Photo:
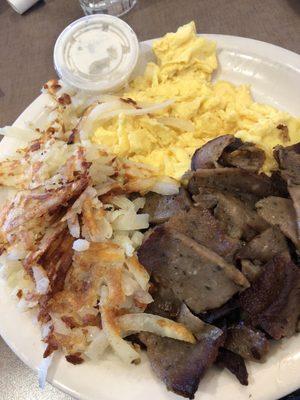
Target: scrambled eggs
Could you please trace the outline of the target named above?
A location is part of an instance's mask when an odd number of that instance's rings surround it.
[[[148,64],[143,76],[136,78],[122,96],[143,103],[159,103],[171,98],[175,102],[167,108],[147,116],[128,116],[123,114],[98,124],[93,136],[94,141],[110,148],[113,153],[131,160],[148,164],[156,168],[157,172],[179,179],[185,171],[189,169],[191,156],[196,149],[211,139],[224,134],[233,134],[245,141],[253,142],[260,146],[266,153],[267,158],[263,170],[268,173],[275,165],[272,155],[272,148],[278,144],[286,145],[296,143],[300,138],[300,120],[266,105],[255,103],[252,98],[249,87],[245,85],[237,86],[225,81],[212,82],[211,77],[217,66],[216,47],[215,43],[197,36],[195,24],[192,22],[179,28],[176,33],[169,33],[161,39],[154,42],[153,47],[157,62]],[[177,127],[165,121],[174,119],[182,122]],[[184,128],[183,120],[188,122]]]

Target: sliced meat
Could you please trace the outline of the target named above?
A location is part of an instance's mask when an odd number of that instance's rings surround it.
[[[230,237],[237,239],[243,238],[245,240],[249,240],[259,232],[261,232],[267,229],[268,225],[264,219],[258,215],[256,211],[252,207],[235,196],[231,194],[207,188],[199,188],[199,194],[192,197],[196,203],[196,204],[213,209],[214,215],[220,222],[223,229],[227,232]]]
[[[252,282],[257,279],[260,274],[262,270],[262,267],[259,265],[252,263],[250,260],[246,259],[242,259],[241,262],[241,270],[242,272],[248,280],[250,282]]]
[[[235,167],[243,169],[254,172],[258,172],[262,167],[266,159],[265,152],[252,143],[243,143],[238,148],[231,151],[224,151],[220,160],[221,165],[228,167]]]
[[[256,281],[252,283],[250,288],[240,294],[240,303],[243,310],[247,313],[249,321],[252,326],[261,328],[272,337],[277,340],[287,336],[288,337],[295,333],[298,319],[300,315],[300,271],[286,254],[276,256],[264,266],[262,273]]]
[[[300,246],[297,234],[296,215],[294,210],[292,200],[279,197],[271,196],[266,198],[259,201],[256,205],[257,210],[259,215],[272,225],[279,227],[283,234],[293,241],[294,244],[299,248]]]
[[[149,214],[149,222],[155,224],[166,222],[170,217],[177,214],[181,210],[189,210],[192,205],[192,202],[187,191],[181,187],[178,195],[173,195],[165,196],[150,192],[146,196],[146,202],[142,212]]]
[[[161,285],[157,285],[153,292],[151,292],[153,298],[153,302],[148,305],[145,312],[151,314],[159,315],[166,318],[174,319],[178,317],[180,313],[181,307],[181,302],[175,295],[171,288],[166,288]]]
[[[293,185],[300,185],[300,142],[296,144],[288,147],[277,146],[274,151],[274,156],[278,163],[281,170],[281,174],[286,181],[288,186]]]
[[[265,220],[258,215],[256,211],[234,196],[227,194],[219,197],[219,201],[214,211],[215,216],[222,224],[222,226],[227,228],[226,232],[233,238],[242,239],[248,241],[259,232],[261,232],[267,229],[268,225]]]
[[[220,348],[218,356],[217,361],[216,363],[221,367],[226,368],[233,374],[234,374],[239,381],[242,385],[247,386],[248,384],[248,374],[244,359],[239,355],[232,352],[224,348]]]
[[[264,231],[264,232],[257,236],[244,246],[237,254],[237,259],[246,259],[254,261],[258,261],[264,264],[274,257],[276,254],[288,251],[288,246],[285,238],[278,227],[274,226]]]
[[[235,140],[234,135],[224,135],[211,140],[201,147],[202,148],[197,149],[192,157],[191,164],[191,169],[196,170],[200,168],[215,168],[218,164],[218,160],[221,156],[225,148],[231,143]]]
[[[201,379],[204,375],[206,371],[214,362],[218,354],[219,347],[224,343],[224,333],[218,328],[206,325],[202,332],[201,337],[199,334],[197,344],[192,344],[148,333],[144,333],[140,334],[140,338],[147,348],[147,354],[154,372],[166,385],[167,389],[187,398],[193,399]]]
[[[227,167],[236,167],[255,172],[259,171],[265,161],[266,157],[264,151],[252,143],[244,143],[239,139],[231,135],[223,135],[208,142],[199,149],[196,150],[192,158],[191,166],[192,170],[212,168],[216,168],[221,165]]]
[[[283,178],[279,170],[276,170],[271,173],[271,178],[273,185],[273,186],[277,188],[279,192],[279,196],[282,197],[289,197],[289,195],[286,181]]]
[[[188,236],[200,244],[209,248],[230,262],[234,255],[240,247],[240,242],[228,236],[222,229],[219,223],[208,210],[201,207],[192,207],[189,212],[184,213],[182,212],[170,219],[166,226],[167,227],[178,231]]]
[[[220,307],[199,315],[202,320],[209,324],[219,325],[218,323],[219,321],[224,319],[229,320],[233,314],[238,314],[238,319],[239,317],[239,313],[238,311],[240,306],[237,298],[236,296],[230,299],[230,300]]]
[[[224,347],[234,353],[239,354],[243,358],[247,360],[260,361],[264,359],[267,354],[269,350],[269,342],[264,333],[258,330],[252,328],[248,326],[241,322],[237,325],[228,328],[226,332],[226,339]]]
[[[297,219],[296,222],[297,225],[298,241],[300,241],[300,185],[296,185],[298,186],[290,186],[289,188],[289,192],[292,199]]]
[[[160,226],[154,231],[142,245],[138,251],[139,260],[152,275],[156,281],[167,287],[172,289],[177,297],[188,305],[194,312],[199,313],[203,311],[219,307],[223,304],[237,292],[248,286],[248,282],[241,272],[217,254],[181,233],[166,227]]]
[[[220,191],[213,189],[204,187],[200,187],[198,188],[198,192],[197,194],[192,196],[193,201],[195,202],[195,206],[203,208],[208,209],[213,213],[214,210],[218,204],[219,200],[219,197],[222,197],[223,193]]]
[[[218,190],[228,192],[239,197],[246,198],[256,198],[258,199],[278,194],[278,190],[274,187],[270,178],[263,174],[256,174],[253,172],[237,168],[219,168],[217,169],[199,169],[194,172],[188,183],[188,189],[192,195],[199,194],[199,187],[204,187]]]
[[[296,144],[291,146],[285,147],[278,146],[275,148],[274,155],[278,163],[281,170],[281,174],[287,183],[289,193],[292,199],[296,214],[297,220],[297,226],[298,240],[300,240],[300,142]]]

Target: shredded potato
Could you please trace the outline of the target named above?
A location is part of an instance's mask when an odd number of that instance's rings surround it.
[[[14,156],[1,162],[0,187],[13,189],[2,209],[0,217],[0,228],[2,251],[0,258],[0,270],[22,310],[35,309],[41,326],[41,336],[46,345],[44,356],[45,361],[40,368],[40,386],[44,385],[54,351],[59,350],[77,362],[84,362],[83,355],[94,360],[100,360],[105,350],[112,349],[125,363],[140,362],[140,350],[123,338],[134,332],[148,331],[159,335],[194,343],[194,336],[182,324],[145,313],[146,306],[153,301],[149,288],[149,274],[137,260],[136,249],[142,244],[143,236],[142,230],[149,228],[149,215],[142,212],[145,202],[144,195],[150,191],[165,194],[178,194],[179,184],[176,180],[157,174],[156,170],[144,164],[113,156],[102,147],[90,141],[87,131],[93,128],[93,120],[123,113],[129,115],[145,115],[169,107],[172,101],[155,104],[140,104],[137,108],[116,96],[105,96],[83,99],[79,93],[54,80],[44,86],[52,100],[47,118],[35,125],[31,123],[25,131],[15,128],[5,128],[5,134],[21,138],[24,133],[25,147]],[[164,121],[182,130],[192,128],[182,121],[171,119]],[[68,99],[65,105],[62,99]]]

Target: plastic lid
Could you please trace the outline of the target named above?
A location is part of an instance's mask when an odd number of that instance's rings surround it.
[[[57,39],[54,50],[54,62],[57,73],[64,82],[70,85],[84,90],[91,91],[106,92],[115,90],[122,87],[128,80],[137,63],[139,52],[139,45],[136,35],[129,25],[119,18],[108,15],[99,14],[87,16],[75,21],[64,30]]]

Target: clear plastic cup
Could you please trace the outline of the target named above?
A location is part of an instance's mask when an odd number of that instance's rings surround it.
[[[57,40],[54,49],[54,62],[55,68],[60,78],[68,85],[90,92],[112,92],[118,90],[127,83],[136,65],[139,54],[139,47],[138,40],[135,33],[125,21],[114,16],[108,15],[98,14],[85,16],[69,25],[60,35]]]
[[[79,0],[83,10],[86,15],[97,14],[106,14],[120,17],[124,15],[132,9],[136,4],[138,0]]]

